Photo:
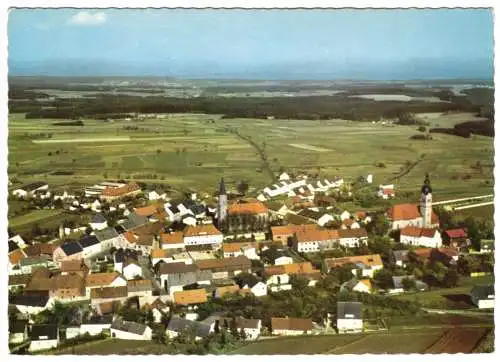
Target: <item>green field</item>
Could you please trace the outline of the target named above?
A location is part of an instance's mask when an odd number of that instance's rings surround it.
[[[404,300],[419,301],[423,306],[436,308],[443,307],[451,307],[454,303],[444,296],[457,295],[468,295],[473,286],[479,284],[483,284],[494,283],[494,276],[484,276],[480,277],[461,278],[458,286],[453,288],[447,288],[433,289],[425,292],[407,293],[399,295],[395,295],[394,298]]]
[[[54,186],[70,184],[77,187],[99,181],[106,177],[112,179],[118,178],[160,183],[168,183],[178,188],[192,187],[210,194],[215,190],[217,182],[223,175],[231,187],[244,178],[249,181],[251,188],[261,188],[271,183],[266,167],[277,173],[281,167],[288,171],[316,173],[329,178],[338,175],[352,178],[370,173],[374,175],[374,184],[389,182],[396,184],[396,191],[415,191],[421,183],[425,173],[430,171],[436,200],[492,193],[493,138],[477,136],[467,139],[437,133],[432,141],[415,141],[408,138],[417,133],[415,126],[394,126],[338,120],[312,121],[290,120],[224,119],[211,115],[173,115],[168,118],[137,121],[116,120],[112,122],[84,120],[85,126],[53,126],[54,119],[26,120],[23,115],[14,114],[9,116],[9,177],[25,181],[42,178]],[[227,131],[225,127],[231,127],[264,150],[268,165],[263,162],[256,148],[249,142]],[[432,123],[447,125],[457,121],[457,115],[433,115]],[[414,162],[420,157],[424,157],[408,174],[398,180],[391,180],[409,162]],[[478,160],[484,165],[482,172],[471,168]],[[53,175],[58,171],[71,171],[73,175]],[[462,120],[474,118],[469,114],[461,114]],[[387,167],[382,168],[374,166],[380,161]],[[131,131],[123,127],[138,127]],[[51,133],[51,139],[41,135]]]
[[[106,339],[101,341],[90,342],[72,347],[61,349],[55,352],[50,352],[46,354],[66,355],[64,354],[87,355],[111,355],[116,354],[123,355],[156,354],[167,354],[165,345],[149,341],[120,340],[116,339]]]
[[[32,224],[37,223],[61,214],[61,210],[35,210],[26,214],[13,218],[9,220],[9,226],[11,227],[20,228],[27,224]]]

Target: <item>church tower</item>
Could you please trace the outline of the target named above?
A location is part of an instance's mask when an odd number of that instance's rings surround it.
[[[227,219],[227,196],[225,184],[223,179],[222,177],[220,182],[219,189],[219,193],[217,207],[217,218],[219,229]]]
[[[420,212],[422,219],[422,228],[430,228],[432,224],[432,189],[430,183],[429,174],[426,174],[426,179],[425,177],[424,183],[421,189]]]

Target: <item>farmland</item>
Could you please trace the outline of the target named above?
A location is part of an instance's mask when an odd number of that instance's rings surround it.
[[[399,353],[403,354],[414,353],[466,353],[471,351],[488,331],[488,328],[479,328],[467,327],[454,330],[442,328],[430,329],[424,328],[410,331],[388,332],[358,335],[331,335],[305,336],[269,339],[256,342],[235,350],[231,354],[251,355],[278,354],[363,354],[368,353],[372,354]],[[466,343],[461,343],[467,338]]]
[[[25,119],[23,114],[10,114],[9,119],[9,177],[24,181],[43,179],[55,186],[68,184],[77,187],[104,179],[133,179],[139,181],[170,184],[175,188],[193,187],[211,194],[219,178],[224,175],[231,187],[241,180],[248,180],[252,189],[264,187],[273,181],[266,170],[267,166],[276,174],[281,170],[312,173],[327,177],[338,175],[352,178],[373,173],[375,184],[387,182],[395,183],[398,190],[413,191],[420,183],[425,172],[431,173],[436,200],[492,193],[493,138],[478,136],[468,139],[437,133],[431,141],[412,140],[408,138],[417,133],[415,126],[386,125],[340,120],[293,120],[223,119],[215,115],[191,114],[174,114],[161,119],[103,121],[84,118],[84,126],[57,126],[52,119]],[[473,114],[428,115],[433,125],[448,126],[460,119],[473,119]],[[393,179],[409,163],[419,161],[404,177]],[[265,154],[265,162],[249,140],[259,146]],[[480,171],[473,168],[478,160],[483,166]],[[237,129],[238,133],[246,138],[239,137],[227,129]],[[384,167],[377,167],[376,163],[382,163]]]

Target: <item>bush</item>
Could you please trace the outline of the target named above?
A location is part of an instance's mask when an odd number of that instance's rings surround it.
[[[417,130],[421,132],[426,132],[426,127],[422,125],[417,128]]]

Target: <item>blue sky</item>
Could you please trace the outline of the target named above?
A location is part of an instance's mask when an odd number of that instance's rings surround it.
[[[15,9],[10,12],[8,27],[10,63],[46,64],[63,61],[87,61],[121,65],[127,64],[139,67],[160,62],[174,72],[180,69],[212,67],[220,69],[245,69],[268,66],[320,64],[335,67],[344,67],[348,64],[394,64],[429,61],[444,63],[457,61],[469,64],[493,64],[493,20],[490,10],[340,10],[187,10],[151,9],[145,10],[93,9]]]

